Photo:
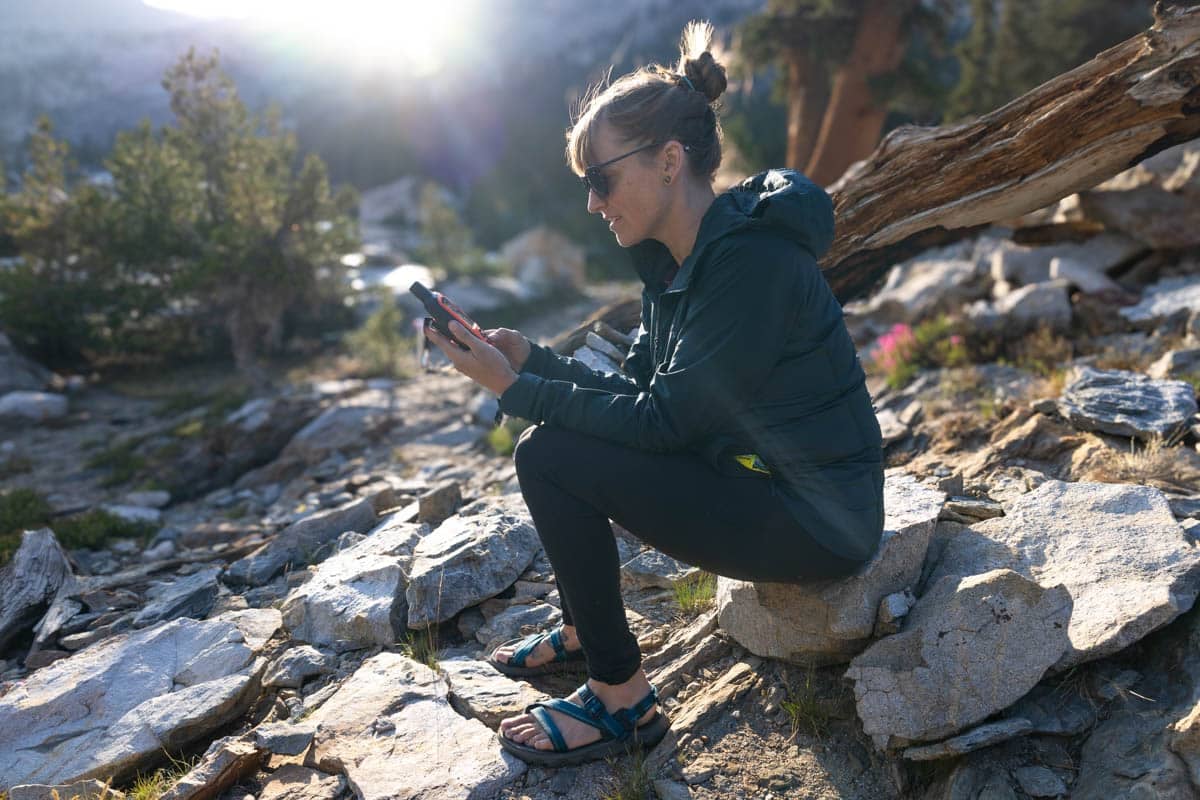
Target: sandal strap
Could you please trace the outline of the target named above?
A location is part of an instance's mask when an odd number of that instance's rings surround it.
[[[636,728],[638,720],[657,704],[658,700],[657,688],[651,685],[650,691],[640,700],[631,707],[619,709],[611,715],[631,734]]]
[[[549,635],[543,632],[541,633],[533,634],[525,638],[509,659],[508,663],[518,667],[524,667],[526,660],[529,656]]]
[[[565,752],[568,748],[562,734],[547,711],[540,704],[534,704],[526,707],[526,713],[530,713],[546,733],[551,742],[553,749],[557,752]]]
[[[554,661],[562,661],[568,659],[568,652],[563,641],[562,635],[563,631],[562,626],[558,626],[549,632],[548,639],[555,653]]]

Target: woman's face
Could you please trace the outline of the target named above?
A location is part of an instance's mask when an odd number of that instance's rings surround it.
[[[637,153],[603,168],[609,187],[608,195],[602,198],[589,188],[587,208],[589,213],[600,214],[622,247],[629,247],[655,235],[662,221],[666,206],[664,188],[660,171],[652,149],[642,153]],[[631,151],[643,143],[622,140],[606,122],[600,122],[597,127],[593,142],[593,150],[597,165]]]

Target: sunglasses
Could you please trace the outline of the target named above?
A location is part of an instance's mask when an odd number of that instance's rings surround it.
[[[635,154],[654,147],[659,146],[665,142],[654,142],[640,147],[595,166],[588,166],[580,180],[585,187],[602,199],[607,197],[611,189],[608,178],[603,171],[604,168]]]

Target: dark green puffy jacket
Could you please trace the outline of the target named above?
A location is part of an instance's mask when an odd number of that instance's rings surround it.
[[[832,203],[826,193],[798,172],[773,169],[719,195],[702,220],[694,247],[668,287],[662,280],[676,264],[665,245],[649,239],[629,249],[643,283],[641,327],[625,363],[625,375],[598,372],[536,344],[516,383],[500,397],[501,410],[511,415],[566,428],[631,447],[653,451],[695,450],[723,473],[755,476],[732,459],[735,454],[757,453],[770,470],[773,484],[800,524],[830,550],[847,558],[866,560],[876,551],[883,526],[881,435],[862,370],[837,302],[815,261],[828,249],[833,237]]]

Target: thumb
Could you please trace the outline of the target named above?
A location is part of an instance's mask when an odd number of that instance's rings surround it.
[[[450,329],[457,339],[473,351],[483,344],[477,337],[457,320],[451,320],[450,325]]]

